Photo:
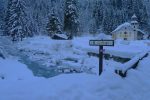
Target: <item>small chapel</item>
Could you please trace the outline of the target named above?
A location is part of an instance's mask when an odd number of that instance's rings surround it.
[[[118,26],[115,30],[111,32],[112,36],[112,37],[115,41],[117,39],[128,40],[142,40],[144,37],[145,33],[141,30],[139,29],[139,25],[137,16],[134,14],[131,18],[131,22],[126,22]]]

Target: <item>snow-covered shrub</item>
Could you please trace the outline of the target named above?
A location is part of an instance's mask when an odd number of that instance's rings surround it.
[[[54,40],[51,46],[53,47],[51,48],[55,51],[60,51],[64,50],[71,49],[72,44],[70,40],[64,40],[66,41],[62,40]]]

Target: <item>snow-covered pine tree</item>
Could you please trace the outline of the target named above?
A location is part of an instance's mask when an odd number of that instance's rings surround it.
[[[7,27],[8,35],[11,36],[13,42],[14,41],[19,41],[21,40],[28,35],[28,30],[29,32],[27,25],[27,20],[25,10],[25,4],[24,0],[12,0],[10,6],[10,14],[7,21],[8,21],[8,26],[5,27]]]
[[[5,2],[7,1],[3,0],[0,0],[0,30],[4,30],[4,22],[5,10]]]
[[[79,33],[81,34],[85,33],[89,33],[89,30],[92,30],[90,29],[91,27],[91,23],[94,23],[92,21],[96,19],[93,19],[93,10],[95,6],[95,0],[87,0],[89,1],[85,0],[79,0],[79,4],[78,2],[79,6],[78,5],[79,10],[79,23],[80,21],[79,28]]]
[[[38,34],[46,33],[46,28],[45,27],[47,23],[48,14],[49,14],[51,10],[50,11],[51,5],[50,1],[52,0],[30,0],[31,15],[33,22],[34,26],[35,26],[33,30],[35,30],[35,33]]]
[[[95,35],[97,32],[97,28],[95,18],[94,18],[90,20],[90,24],[89,31],[90,34]]]
[[[141,14],[140,24],[141,28],[145,30],[146,31],[150,31],[150,26],[149,28],[150,23],[148,21],[148,14],[145,6],[143,9],[143,12]]]
[[[62,26],[60,21],[57,15],[56,14],[54,8],[53,10],[49,17],[49,21],[46,28],[50,36],[52,36],[57,33],[57,34],[61,33],[61,28]]]
[[[105,9],[104,17],[103,22],[102,26],[103,24],[103,30],[106,34],[110,34],[110,32],[112,32],[114,28],[115,23],[114,20],[114,16],[112,8],[111,10],[107,9]]]
[[[7,9],[5,17],[5,35],[9,35],[8,36],[10,35],[9,31],[12,25],[11,20],[10,22],[10,18],[12,15],[12,9],[11,11],[12,4],[12,0],[8,0]]]
[[[128,14],[128,21],[130,19],[134,12],[133,11],[133,0],[128,0],[126,1],[127,3],[127,9],[126,7],[127,11],[126,13]]]
[[[148,24],[148,15],[147,10],[145,5],[143,5],[142,0],[133,0],[133,11],[136,15],[138,18],[139,23],[140,21],[140,27],[145,28],[146,28],[146,27]]]
[[[78,0],[66,0],[65,2],[65,6],[64,21],[64,31],[67,32],[67,33],[72,35],[73,36],[77,36],[79,31],[79,22],[78,15],[79,17],[78,12]]]
[[[102,24],[103,18],[104,9],[102,0],[96,0],[95,9],[94,7],[93,17],[95,18],[96,24],[96,28],[99,29],[100,28]]]
[[[58,16],[62,25],[64,29],[67,33],[71,33],[71,30],[69,23],[71,22],[72,24],[72,20],[70,22],[70,18],[71,19],[75,19],[76,16],[70,17],[72,18],[69,17],[71,14],[66,15],[68,5],[73,5],[76,9],[78,14],[77,19],[79,18],[80,26],[79,33],[88,33],[90,28],[91,28],[91,23],[96,23],[90,21],[93,20],[93,10],[97,10],[96,15],[101,15],[101,14],[103,15],[95,19],[100,20],[95,22],[100,23],[101,23],[101,19],[103,19],[102,23],[102,25],[98,24],[97,23],[96,27],[100,25],[100,28],[101,26],[105,26],[107,25],[103,25],[104,22],[105,24],[108,17],[109,21],[106,23],[108,23],[108,25],[110,20],[111,24],[113,21],[113,26],[111,25],[108,26],[111,28],[108,28],[102,27],[105,31],[113,31],[115,26],[117,26],[124,22],[130,21],[132,15],[135,13],[138,18],[139,23],[141,28],[148,28],[150,25],[147,23],[150,23],[150,18],[148,18],[150,15],[149,8],[150,10],[149,3],[150,5],[149,1],[146,0],[78,0],[77,7],[76,5],[71,3],[71,4],[65,2],[70,2],[74,1],[77,2],[77,0],[25,0],[27,4],[27,11],[26,9],[28,16],[30,13],[30,22],[32,23],[28,23],[33,34],[34,32],[37,36],[37,34],[42,34],[47,32],[46,27],[48,18],[48,14],[51,13],[52,4],[51,1],[55,1],[54,5],[59,15]],[[107,16],[105,11],[107,10],[108,14],[113,10],[113,15],[111,15]],[[100,7],[98,3],[96,7],[95,5],[97,1],[100,2],[102,2],[102,7],[101,5]],[[0,2],[5,1],[3,2],[12,1],[10,0],[0,0]],[[101,8],[103,7],[104,8],[103,11]],[[72,12],[72,15],[74,11],[70,11]],[[103,12],[103,14],[101,13],[101,11]],[[73,34],[73,33],[71,34],[75,35],[77,34]],[[10,20],[9,23],[10,25]],[[1,6],[0,9],[2,6],[0,5]],[[145,7],[146,5],[146,9]]]

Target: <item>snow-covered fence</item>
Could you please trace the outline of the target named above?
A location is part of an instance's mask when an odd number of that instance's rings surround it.
[[[128,62],[122,65],[124,66],[120,67],[117,67],[117,70],[116,68],[115,73],[121,76],[122,77],[126,77],[127,76],[127,72],[131,69],[136,69],[137,68],[140,61],[144,59],[144,58],[148,56],[149,53],[147,52],[143,53],[142,53],[132,59]]]
[[[130,58],[124,58],[112,55],[104,53],[105,54],[103,54],[105,59],[108,60],[112,59],[117,62],[125,63],[131,60]],[[99,54],[92,52],[90,52],[86,53],[90,56],[100,57],[99,56]]]

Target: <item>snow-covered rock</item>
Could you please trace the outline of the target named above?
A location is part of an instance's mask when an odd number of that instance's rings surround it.
[[[99,40],[111,40],[112,39],[110,35],[106,35],[105,33],[100,33],[97,37],[96,35],[96,39]]]
[[[54,39],[59,40],[67,40],[68,38],[68,36],[67,35],[62,33],[63,34],[55,34],[51,37]]]

